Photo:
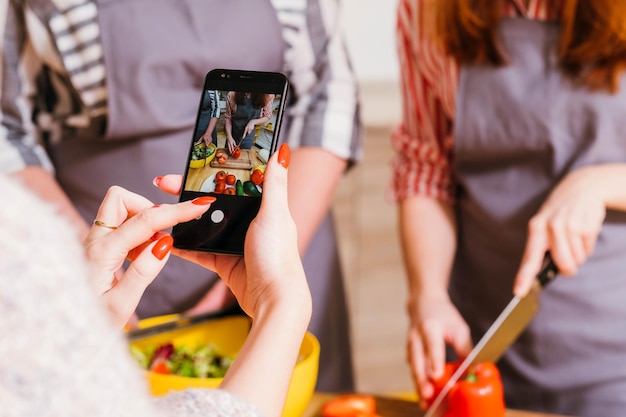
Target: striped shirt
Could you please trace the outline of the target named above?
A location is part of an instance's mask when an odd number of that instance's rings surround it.
[[[51,142],[63,140],[62,129],[88,127],[94,119],[107,115],[107,98],[106,71],[95,0],[0,0],[0,172],[13,172],[32,165],[52,166],[41,144],[42,132]],[[287,48],[284,57],[284,71],[297,95],[285,111],[290,120],[287,139],[293,148],[301,146],[320,147],[343,159],[356,162],[361,156],[361,128],[356,80],[348,59],[339,22],[339,5],[337,0],[272,0]]]
[[[394,201],[399,201],[415,195],[423,195],[449,202],[454,200],[454,184],[451,164],[452,150],[454,145],[453,126],[455,115],[455,101],[459,72],[459,64],[435,45],[429,31],[423,29],[429,21],[424,12],[424,4],[427,0],[399,0],[397,15],[397,44],[401,73],[401,84],[403,112],[400,124],[392,132],[392,144],[396,154],[393,162],[392,189]],[[507,2],[504,12],[506,16],[514,16],[542,20],[550,20],[554,18],[549,12],[545,0],[512,0]]]

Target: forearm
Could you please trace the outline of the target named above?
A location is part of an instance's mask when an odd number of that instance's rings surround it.
[[[208,124],[207,128],[204,133],[204,135],[211,135],[213,132],[217,124],[218,119],[216,118],[211,118]]]
[[[289,205],[292,216],[297,226],[298,234],[298,245],[301,255],[305,252],[310,242],[331,206],[337,186],[347,166],[346,161],[321,148],[309,147],[301,147],[291,152],[291,161],[289,169],[288,187]]]
[[[261,117],[257,119],[253,119],[252,122],[257,126],[261,125],[269,121],[271,119],[267,116],[263,117]]]
[[[405,199],[399,205],[400,232],[404,261],[408,276],[409,289],[412,299],[427,294],[431,296],[447,296],[447,288],[450,274],[456,250],[456,223],[451,205],[429,197],[416,196]]]
[[[289,305],[273,306],[257,315],[244,345],[223,381],[221,388],[256,405],[265,417],[279,417],[282,411],[293,370],[296,363],[303,337],[309,322],[311,313],[311,304],[289,301]]]
[[[593,169],[593,174],[595,178],[595,182],[600,189],[603,196],[606,208],[614,210],[626,211],[626,187],[623,185],[626,178],[626,163],[617,163],[615,164],[603,164],[590,167],[587,169]]]
[[[89,230],[89,226],[81,216],[61,187],[51,173],[39,166],[31,166],[9,175],[19,179],[25,186],[31,190],[41,198],[54,204],[58,207],[60,213],[65,216],[75,225],[81,239],[86,236]]]

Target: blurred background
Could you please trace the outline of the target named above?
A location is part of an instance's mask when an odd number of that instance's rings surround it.
[[[405,313],[406,297],[406,285],[398,237],[396,207],[388,198],[391,158],[390,131],[400,118],[399,75],[395,38],[395,17],[397,0],[343,0],[343,26],[347,39],[349,52],[361,87],[362,108],[365,125],[365,154],[362,163],[348,173],[342,182],[334,203],[350,311],[357,389],[362,392],[381,393],[413,390],[405,358],[405,337],[408,324]]]

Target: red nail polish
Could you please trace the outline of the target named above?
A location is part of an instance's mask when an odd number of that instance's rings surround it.
[[[152,208],[156,208],[160,207],[160,204],[156,204],[152,206]]]
[[[158,186],[160,182],[163,178],[162,176],[158,176],[153,179],[153,185],[157,187],[158,187]]]
[[[151,237],[150,240],[153,242],[157,240],[159,235],[159,232],[154,233]]]
[[[171,249],[173,244],[173,239],[170,235],[166,235],[159,240],[153,248],[152,251],[153,254],[157,259],[162,260]]]
[[[284,167],[285,168],[289,167],[290,159],[290,149],[288,145],[289,144],[284,143],[280,146],[278,154],[278,163]]]
[[[216,201],[216,197],[210,196],[202,196],[192,200],[192,203],[198,205],[207,205],[212,203]]]

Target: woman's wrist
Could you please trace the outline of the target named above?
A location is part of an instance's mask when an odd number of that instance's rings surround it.
[[[583,168],[591,178],[591,187],[598,191],[606,208],[615,210],[626,211],[626,188],[623,187],[623,182],[626,177],[626,164],[614,163],[616,164],[604,164],[591,166]]]
[[[310,292],[304,289],[295,289],[291,291],[288,288],[280,289],[281,294],[275,294],[263,300],[256,310],[254,317],[254,321],[263,321],[275,317],[279,317],[286,322],[291,322],[293,326],[300,326],[307,327],[312,315],[312,302]]]

